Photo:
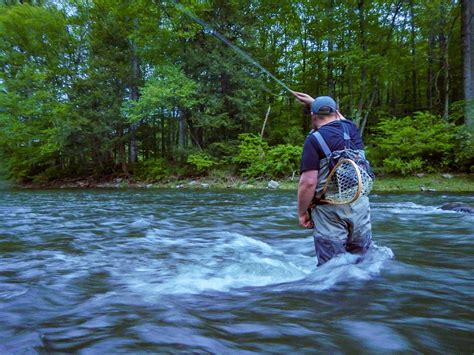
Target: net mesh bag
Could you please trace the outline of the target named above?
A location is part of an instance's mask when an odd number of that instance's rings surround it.
[[[325,199],[331,201],[338,203],[347,203],[355,201],[360,195],[368,196],[372,188],[373,180],[364,168],[360,168],[357,162],[344,159],[336,165],[334,174],[332,175],[325,193]],[[359,178],[360,180],[360,186],[359,183]]]
[[[354,166],[350,162],[346,161],[341,161],[341,163],[336,166],[334,174],[331,176],[327,189],[325,193],[325,199],[328,200],[343,203],[347,201],[352,201],[359,190],[359,186],[357,172]]]
[[[372,189],[373,185],[373,179],[371,175],[363,168],[359,168],[361,176],[361,177],[362,188],[361,195],[365,196],[369,195]]]

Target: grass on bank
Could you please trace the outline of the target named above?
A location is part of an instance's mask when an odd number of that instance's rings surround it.
[[[103,181],[92,178],[81,178],[58,180],[40,183],[34,182],[17,185],[22,188],[153,188],[226,189],[267,189],[270,178],[246,179],[235,176],[206,176],[182,178],[170,176],[156,182],[142,180],[118,178]],[[373,188],[373,192],[429,192],[433,191],[440,192],[474,192],[474,174],[429,174],[418,176],[377,176]],[[298,185],[299,177],[294,175],[294,179],[276,179],[279,190],[296,190]],[[7,182],[0,179],[1,187],[8,187]]]
[[[373,192],[416,192],[425,191],[454,192],[474,192],[474,174],[450,175],[441,176],[443,175],[432,174],[432,175],[400,177],[377,177],[374,184]],[[202,178],[182,180],[172,180],[164,182],[151,184],[149,187],[179,188],[218,188],[255,189],[266,189],[270,179],[253,179],[245,180],[237,178],[217,179],[202,177]],[[296,190],[298,185],[298,176],[293,179],[276,180],[279,185],[278,189],[283,190]]]
[[[474,192],[474,174],[451,175],[447,174],[446,177],[438,174],[434,175],[417,176],[397,177],[385,177],[377,178],[374,185],[373,191],[378,192],[406,192],[427,191],[434,190],[442,192]]]

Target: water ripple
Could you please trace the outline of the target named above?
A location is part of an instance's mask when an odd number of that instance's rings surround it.
[[[0,353],[47,352],[209,352],[213,353],[296,352],[400,352],[469,352],[474,350],[471,335],[474,328],[472,313],[473,276],[471,271],[473,250],[473,216],[438,209],[445,202],[474,203],[474,195],[379,195],[371,198],[375,245],[363,259],[349,254],[341,255],[316,269],[312,237],[296,223],[294,193],[274,191],[139,191],[27,191],[1,190],[0,198]]]

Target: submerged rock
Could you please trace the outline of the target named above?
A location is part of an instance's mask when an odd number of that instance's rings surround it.
[[[448,210],[465,213],[472,214],[474,214],[474,207],[472,207],[464,203],[456,202],[452,202],[454,203],[447,203],[441,206],[440,209],[444,210]]]

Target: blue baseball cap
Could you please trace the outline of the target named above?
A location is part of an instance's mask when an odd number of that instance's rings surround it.
[[[311,106],[311,111],[312,113],[325,115],[333,113],[337,111],[337,105],[334,99],[328,96],[318,96],[313,102]]]

